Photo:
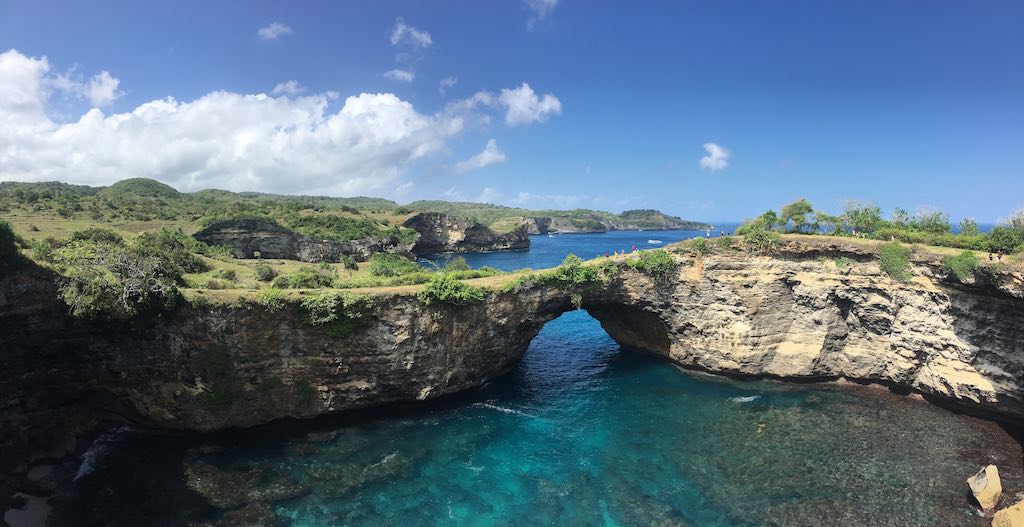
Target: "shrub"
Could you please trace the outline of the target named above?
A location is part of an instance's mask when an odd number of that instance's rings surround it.
[[[733,246],[733,241],[732,237],[728,236],[722,236],[715,239],[715,243],[723,250],[730,250]]]
[[[278,276],[272,280],[272,287],[279,288],[310,289],[330,287],[334,279],[333,272],[323,270],[308,266],[301,266],[293,272]]]
[[[988,250],[995,252],[1001,251],[1006,253],[1010,253],[1018,251],[1024,243],[1024,230],[1019,230],[1005,225],[1001,225],[993,228],[990,233]]]
[[[753,227],[745,230],[743,234],[744,236],[744,242],[748,250],[763,254],[771,253],[778,248],[780,241],[780,235],[776,232],[757,227],[755,223]]]
[[[424,270],[418,264],[399,255],[390,253],[374,253],[370,260],[369,273],[374,276],[387,277],[397,276]]]
[[[237,274],[235,270],[229,269],[217,269],[212,273],[212,277],[233,282],[237,280]]]
[[[198,273],[207,271],[211,268],[200,258],[191,251],[197,242],[191,237],[184,234],[179,230],[174,230],[163,228],[156,232],[140,234],[133,242],[139,251],[145,254],[161,258],[165,264],[172,267],[174,272],[178,274],[187,273]]]
[[[69,241],[88,241],[100,243],[108,243],[118,245],[125,243],[123,237],[119,234],[113,231],[96,227],[93,227],[72,233],[69,237]]]
[[[354,258],[350,255],[346,254],[342,254],[339,258],[339,263],[342,264],[342,267],[347,270],[358,270],[358,265]]]
[[[910,280],[912,276],[909,263],[910,251],[909,249],[897,243],[884,244],[880,251],[879,258],[879,265],[881,269],[893,279],[901,282],[905,282]]]
[[[668,252],[662,249],[655,249],[640,252],[638,256],[635,260],[628,260],[628,265],[633,268],[654,276],[662,276],[668,274],[676,269],[677,263]]]
[[[851,266],[855,261],[845,256],[840,256],[833,259],[834,262],[837,268],[844,269]]]
[[[284,291],[279,289],[269,288],[260,290],[256,297],[256,302],[265,307],[272,310],[279,310],[284,308],[287,303]]]
[[[697,255],[703,256],[708,254],[712,251],[711,245],[705,238],[700,237],[693,239],[692,246]]]
[[[173,262],[160,253],[155,254],[147,247],[133,244],[129,246],[81,241],[74,241],[63,244],[49,253],[50,260],[62,274],[59,290],[62,298],[75,316],[88,317],[108,316],[115,318],[129,318],[147,312],[155,312],[171,308],[180,296],[176,285],[181,282],[181,276]]]
[[[6,221],[0,219],[0,273],[4,273],[15,268],[20,264],[21,258],[18,246],[18,238],[10,224]]]
[[[225,289],[225,284],[219,280],[210,278],[212,279],[207,280],[205,284],[205,288],[212,290],[220,290]]]
[[[973,277],[975,271],[979,265],[979,261],[976,255],[971,251],[964,251],[955,256],[945,256],[942,260],[942,266],[945,271],[956,276],[959,281],[963,282]]]
[[[463,306],[483,301],[486,296],[484,290],[465,283],[459,280],[451,273],[442,273],[433,277],[417,295],[418,300],[422,305],[427,306],[442,304],[456,306]]]
[[[318,326],[324,327],[329,334],[335,337],[346,337],[361,327],[372,307],[371,303],[368,298],[357,296],[343,292],[329,292],[303,299],[300,304],[306,312],[309,323]]]
[[[471,269],[471,268],[463,256],[457,256],[452,258],[445,263],[443,270],[447,272],[462,271],[467,271]]]
[[[274,279],[279,273],[269,265],[264,263],[257,263],[254,267],[255,275],[258,281],[268,282]]]

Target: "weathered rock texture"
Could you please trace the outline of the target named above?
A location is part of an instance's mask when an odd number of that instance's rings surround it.
[[[977,473],[967,479],[967,483],[974,497],[983,510],[989,511],[996,507],[1002,494],[1002,488],[998,468],[994,465],[990,464],[983,468]]]
[[[419,213],[409,219],[402,225],[417,231],[420,235],[412,250],[417,255],[448,253],[490,252],[528,249],[530,245],[527,222],[509,233],[497,234],[486,226],[471,219],[452,216],[442,213],[430,213]]]
[[[29,461],[82,450],[81,438],[124,422],[203,431],[258,424],[284,417],[306,417],[392,402],[421,400],[478,386],[514,367],[543,325],[571,308],[570,292],[537,283],[490,295],[482,304],[463,308],[422,308],[412,295],[379,296],[363,327],[342,339],[308,323],[298,307],[275,311],[256,305],[183,307],[171,317],[127,325],[91,324],[69,317],[57,299],[53,277],[46,270],[34,269],[0,279],[0,332],[3,336],[0,370],[0,473],[22,470]],[[787,247],[773,258],[732,251],[700,258],[680,257],[679,271],[656,278],[622,266],[621,274],[603,289],[582,291],[584,306],[620,344],[663,356],[679,365],[722,373],[813,380],[844,378],[891,385],[968,409],[1018,421],[1024,418],[1024,280],[1019,273],[985,270],[968,285],[947,280],[930,260],[915,261],[913,282],[897,284],[881,272],[870,254],[859,249],[827,245]],[[826,257],[841,254],[859,261],[842,269]]]
[[[256,219],[241,219],[216,221],[194,235],[196,239],[207,244],[230,247],[233,251],[236,258],[254,258],[257,251],[261,258],[298,260],[308,262],[337,262],[342,255],[348,255],[359,261],[367,261],[373,253],[384,252],[411,255],[412,243],[404,243],[393,237],[374,237],[347,241],[321,240],[298,234],[274,222]]]

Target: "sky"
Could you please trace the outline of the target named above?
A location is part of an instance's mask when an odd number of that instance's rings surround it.
[[[993,223],[1024,203],[1024,3],[999,1],[738,1],[622,2],[601,0],[409,1],[195,2],[0,0],[0,181],[52,181],[104,186],[127,177],[151,177],[188,192],[205,188],[297,194],[381,196],[403,203],[419,199],[479,201],[534,208],[658,209],[690,219],[734,222],[804,196],[821,209],[837,213],[849,199],[877,203],[883,210],[937,208],[959,217]]]

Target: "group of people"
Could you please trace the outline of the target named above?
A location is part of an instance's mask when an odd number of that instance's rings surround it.
[[[615,249],[611,254],[609,252],[605,252],[603,256],[605,257],[614,256],[624,256],[631,253],[636,253],[640,251],[634,243],[631,251],[627,253],[627,252],[624,248],[621,252]]]
[[[1001,261],[1004,253],[1000,249],[994,256],[992,252],[989,253],[988,257],[990,261]]]

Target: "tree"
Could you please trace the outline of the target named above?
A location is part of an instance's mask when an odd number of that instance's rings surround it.
[[[816,211],[814,217],[815,219],[811,229],[815,232],[823,230],[828,233],[835,234],[842,230],[842,221],[841,217],[833,215],[820,211]]]
[[[813,213],[813,207],[804,197],[800,199],[784,206],[781,211],[781,215],[780,222],[784,229],[792,222],[793,225],[792,232],[802,232],[803,228],[808,224],[808,215]]]
[[[1011,213],[1008,217],[1003,219],[1000,223],[1014,230],[1024,233],[1024,207]]]
[[[921,208],[918,212],[915,220],[916,225],[921,231],[936,234],[942,234],[949,233],[951,229],[949,222],[948,214],[936,209],[928,208]]]
[[[913,218],[911,214],[906,210],[901,208],[896,208],[892,215],[892,223],[900,227],[904,228],[909,226],[913,222]]]
[[[865,232],[872,233],[880,227],[882,223],[881,212],[880,208],[876,205],[872,203],[863,203],[855,201],[848,201],[845,207],[842,217],[846,224],[856,232]]]
[[[980,230],[977,222],[972,218],[964,218],[959,224],[959,234],[969,236],[974,236],[979,234]]]

